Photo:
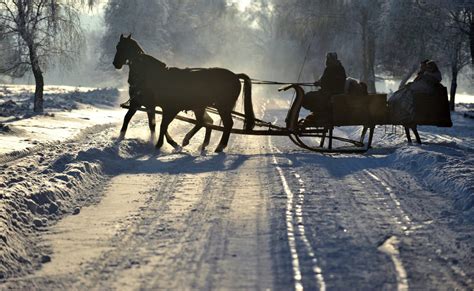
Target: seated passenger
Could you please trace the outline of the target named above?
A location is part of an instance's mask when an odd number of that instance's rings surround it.
[[[326,67],[323,74],[319,80],[315,82],[315,86],[320,86],[321,90],[306,93],[303,99],[302,106],[306,109],[312,111],[322,111],[326,110],[330,96],[344,93],[346,78],[345,70],[338,58],[336,52],[326,54]]]
[[[426,60],[420,63],[420,69],[416,77],[412,83],[407,84],[413,92],[413,93],[434,94],[436,85],[439,85],[442,79],[441,73],[438,68],[435,62],[431,60]]]
[[[391,121],[396,124],[409,124],[415,120],[415,95],[418,94],[432,95],[436,93],[437,86],[439,86],[442,78],[439,70],[435,62],[430,60],[425,60],[420,63],[420,69],[414,81],[408,84],[395,92],[388,98],[388,102]]]

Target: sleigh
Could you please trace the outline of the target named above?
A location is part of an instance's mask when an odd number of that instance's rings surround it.
[[[393,118],[386,94],[376,94],[360,95],[344,94],[334,95],[328,100],[329,104],[321,111],[316,109],[304,118],[300,118],[301,103],[304,97],[304,91],[297,86],[289,85],[280,90],[287,90],[291,88],[295,88],[297,95],[289,111],[287,119],[289,128],[292,133],[289,137],[299,146],[313,151],[326,152],[362,152],[372,147],[374,131],[377,125],[400,125],[404,127],[407,139],[411,144],[410,128],[413,132],[417,143],[422,143],[417,127],[421,125],[426,125],[442,127],[452,127],[446,87],[439,85],[435,90],[435,95],[414,94],[414,112],[411,120],[401,122]],[[334,135],[334,128],[347,126],[363,126],[360,139],[354,140],[339,137]],[[335,139],[346,144],[337,148],[332,147]],[[368,129],[369,135],[367,142],[364,141]]]

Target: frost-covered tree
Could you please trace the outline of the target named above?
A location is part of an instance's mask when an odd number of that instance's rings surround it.
[[[416,0],[415,3],[422,10],[430,12],[426,21],[432,24],[433,30],[431,36],[430,42],[433,43],[437,52],[437,59],[441,65],[450,72],[451,85],[450,86],[450,104],[451,110],[454,110],[455,99],[458,75],[462,68],[470,63],[470,44],[472,45],[468,26],[473,25],[472,20],[472,13],[474,5],[473,1],[460,0],[446,1],[440,0],[424,1]]]
[[[31,69],[36,83],[34,98],[34,112],[43,112],[43,92],[44,82],[43,71],[47,65],[58,60],[64,62],[70,60],[79,49],[81,42],[81,32],[78,8],[85,1],[53,0],[0,0],[0,25],[3,44],[7,47],[7,59],[3,59],[1,63],[0,72],[4,74],[11,74],[18,76]],[[94,1],[90,0],[87,2],[92,5]]]
[[[121,34],[132,33],[134,38],[138,39],[146,51],[160,52],[160,54],[166,57],[171,53],[171,37],[170,33],[166,28],[166,24],[170,17],[170,7],[166,1],[152,0],[110,0],[106,6],[104,20],[105,20],[106,30],[102,42],[102,64],[107,70],[110,66],[115,53],[115,47]]]
[[[237,71],[260,76],[260,71],[262,77],[270,76],[273,71],[264,64],[274,64],[272,60],[275,34],[273,24],[275,20],[274,8],[271,1],[257,0],[252,2],[242,11],[240,6],[235,2],[227,0],[183,0],[179,1],[165,0],[111,0],[107,5],[105,13],[106,32],[102,45],[102,68],[109,70],[113,70],[111,63],[120,34],[132,33],[132,37],[136,39],[144,48],[147,53],[156,57],[171,66],[184,67],[196,67],[221,66]]]
[[[457,30],[456,34],[461,34],[467,39],[469,47],[470,53],[471,62],[474,66],[474,0],[453,0],[449,1],[437,0],[433,0],[432,2],[426,3],[422,3],[416,2],[421,6],[427,6],[431,9],[435,9],[440,11],[445,14],[448,21],[448,25],[452,32]]]
[[[439,51],[436,39],[439,38],[443,28],[442,23],[432,21],[440,15],[432,10],[420,7],[415,1],[397,0],[391,0],[384,6],[384,22],[378,38],[379,49],[378,64],[383,72],[387,75],[400,80],[399,88],[403,87],[416,71],[419,67],[420,62],[426,58],[437,60]]]
[[[367,83],[369,93],[370,92],[375,93],[376,90],[375,85],[375,71],[377,47],[377,38],[381,31],[383,10],[382,8],[385,1],[379,0],[361,0],[355,1],[356,0],[347,2],[346,7],[350,12],[351,18],[351,22],[354,22],[358,24],[358,30],[356,34],[360,35],[362,69],[361,80]]]
[[[474,1],[470,0],[455,0],[451,2],[443,2],[439,5],[445,9],[441,10],[449,15],[445,31],[445,37],[450,40],[446,42],[442,42],[443,48],[447,58],[451,75],[450,98],[450,106],[451,110],[455,110],[455,99],[457,88],[458,75],[462,68],[469,64],[470,61],[474,66]]]
[[[349,72],[367,83],[370,91],[375,92],[376,37],[380,26],[382,0],[336,1],[323,0],[319,1],[299,0],[276,0],[282,8],[282,17],[279,23],[279,29],[295,38],[299,38],[302,43],[312,41],[312,47],[308,52],[310,60],[316,58],[315,63],[321,65],[324,61],[324,54],[329,51],[336,51],[345,62],[346,68]]]
[[[274,0],[277,14],[275,23],[277,34],[281,38],[290,40],[300,49],[293,49],[292,52],[298,55],[286,56],[292,58],[301,65],[305,65],[307,74],[316,79],[323,71],[325,60],[325,54],[330,51],[336,51],[343,60],[346,70],[359,73],[358,58],[353,57],[356,53],[354,49],[357,46],[352,42],[343,40],[352,39],[355,37],[347,28],[346,21],[348,16],[345,9],[344,1],[324,0],[319,1],[303,0]]]
[[[227,7],[225,0],[202,0],[198,1],[186,0],[179,1],[159,0],[110,0],[106,6],[105,15],[106,32],[102,42],[102,62],[107,70],[115,52],[115,46],[118,41],[118,37],[123,33],[130,33],[137,39],[147,52],[165,60],[169,60],[177,55],[189,55],[195,58],[202,57],[206,50],[212,50],[212,41],[216,40],[220,32],[225,30],[217,25],[218,21]]]

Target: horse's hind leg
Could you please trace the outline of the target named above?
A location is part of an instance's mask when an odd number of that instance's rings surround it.
[[[212,129],[210,127],[206,127],[206,131],[204,140],[202,145],[201,148],[203,150],[208,146],[210,141]],[[204,112],[204,122],[207,124],[213,124],[213,119],[206,113],[208,112]]]
[[[160,131],[158,140],[156,146],[157,149],[159,149],[163,146],[165,134],[167,139],[167,140],[169,144],[176,148],[178,146],[176,142],[170,137],[167,131],[168,127],[171,122],[175,117],[177,115],[178,111],[172,110],[167,110],[163,109],[163,116],[160,127]]]
[[[205,110],[194,110],[197,123],[196,124],[184,137],[182,145],[184,146],[188,145],[191,138],[206,124],[213,124],[213,121],[211,117],[207,114]],[[206,148],[209,143],[211,135],[211,131],[212,131],[210,128],[206,127],[206,132],[204,141],[201,147],[202,151]]]
[[[196,120],[196,124],[185,136],[182,142],[182,145],[183,147],[188,145],[190,141],[191,138],[203,127],[204,123],[203,114],[204,116],[205,111],[201,109],[196,109],[198,110],[194,110],[194,112]]]
[[[224,132],[223,133],[220,141],[219,144],[216,149],[215,152],[222,152],[225,147],[227,146],[233,124],[233,120],[232,118],[231,111],[229,110],[219,110],[219,115],[221,116],[224,128]]]
[[[179,145],[170,135],[167,131],[165,134],[165,136],[167,141],[173,148],[178,149],[179,149],[180,146]]]
[[[414,133],[416,140],[418,144],[422,144],[421,139],[417,130],[417,126],[415,124],[412,128],[412,130]]]
[[[129,123],[131,119],[138,109],[139,107],[139,105],[132,100],[132,101],[128,110],[124,118],[123,124],[121,129],[119,139],[123,139],[127,130]]]
[[[412,143],[412,140],[410,134],[409,127],[405,126],[404,127],[404,128],[408,142],[408,143]]]

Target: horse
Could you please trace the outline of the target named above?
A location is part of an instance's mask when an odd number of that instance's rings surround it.
[[[125,118],[120,134],[124,136],[130,120],[141,105],[147,108],[150,130],[154,133],[154,109],[157,105],[162,108],[163,113],[158,141],[155,148],[160,149],[163,145],[165,135],[169,144],[174,147],[178,146],[168,133],[168,126],[180,111],[189,110],[194,111],[197,123],[186,135],[182,143],[185,147],[194,134],[207,123],[212,123],[212,119],[206,112],[206,107],[214,107],[222,119],[224,130],[220,141],[214,152],[222,152],[227,146],[233,124],[232,111],[241,92],[241,80],[243,80],[244,110],[245,114],[244,129],[248,131],[252,130],[255,124],[255,118],[253,110],[251,91],[251,80],[246,74],[236,74],[224,68],[204,68],[182,69],[170,67],[152,56],[146,54],[136,40],[122,35],[116,47],[116,52],[113,63],[114,67],[119,70],[125,65],[129,66],[130,106]],[[203,150],[208,144],[211,130],[206,127],[206,135],[202,146]]]

